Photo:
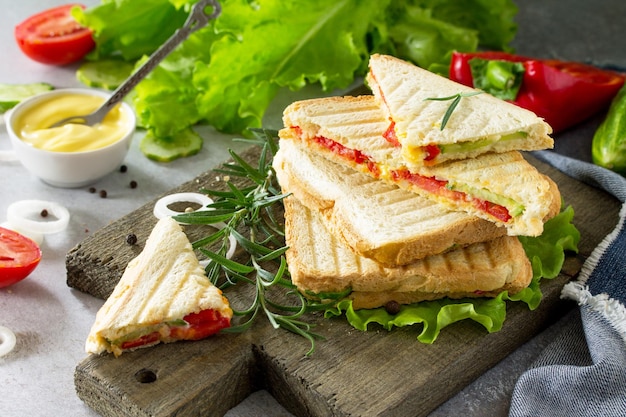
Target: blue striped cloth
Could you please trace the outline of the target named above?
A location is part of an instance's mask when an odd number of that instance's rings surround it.
[[[535,364],[520,377],[513,391],[509,413],[511,417],[534,416],[566,417],[593,416],[626,416],[626,203],[626,178],[601,167],[564,156],[551,151],[533,152],[534,156],[578,180],[611,193],[622,203],[618,223],[615,229],[606,236],[585,262],[577,279],[565,285],[561,297],[578,301],[580,320],[571,320],[539,357]]]

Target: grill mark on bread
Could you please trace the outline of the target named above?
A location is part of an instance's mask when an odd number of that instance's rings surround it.
[[[394,97],[393,96],[397,94],[402,94],[403,90],[401,89],[403,81],[400,77],[392,77],[388,76],[384,71],[381,79],[381,74],[375,74],[374,77],[377,87],[379,87],[380,94],[381,97],[387,107],[389,107],[389,103],[393,101]],[[390,83],[386,85],[386,91],[383,93],[382,89],[379,86],[383,83],[387,83],[388,82]]]
[[[306,211],[306,216],[307,218],[306,225],[307,228],[305,232],[306,233],[313,238],[310,239],[316,240],[316,236],[319,236],[314,232],[313,227],[312,214],[310,211]],[[311,263],[314,268],[318,267],[319,263],[317,251],[311,251]],[[286,211],[289,208],[285,207]],[[313,243],[317,246],[315,242]]]
[[[152,281],[152,285],[146,295],[142,300],[141,307],[136,311],[140,311],[141,313],[139,320],[140,323],[143,323],[146,317],[152,314],[151,312],[147,311],[146,307],[153,296],[158,292],[160,287],[166,284],[166,282],[163,278],[168,272],[172,270],[175,259],[167,257],[160,257],[162,264],[158,266],[159,276],[155,281]],[[166,297],[162,298],[168,300],[167,309],[171,305],[172,299],[175,297]],[[156,268],[156,266],[151,266],[152,268]],[[141,291],[145,293],[145,290]]]
[[[489,268],[494,268],[496,264],[497,266],[497,261],[496,257],[500,255],[497,252],[493,250],[492,245],[488,245],[488,249],[485,253],[488,262]],[[511,249],[507,247],[506,255],[507,257],[511,257],[512,256]]]

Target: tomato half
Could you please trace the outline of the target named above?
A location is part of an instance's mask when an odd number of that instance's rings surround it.
[[[41,251],[38,245],[32,240],[16,232],[0,227],[0,288],[8,286],[18,282],[27,277],[37,266],[41,259]]]
[[[91,30],[80,25],[71,15],[71,9],[76,6],[85,9],[85,5],[75,4],[68,4],[43,11],[28,18],[16,26],[14,33],[17,43],[22,51],[30,58],[41,63],[55,65],[65,65],[80,60],[96,46],[93,39]]]

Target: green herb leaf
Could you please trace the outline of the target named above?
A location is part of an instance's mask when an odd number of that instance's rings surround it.
[[[452,102],[444,114],[440,128],[440,130],[443,130],[447,124],[449,119],[463,97],[469,97],[477,95],[483,93],[482,91],[476,91],[472,92],[464,93],[459,93],[454,95],[440,98],[427,98],[423,101],[447,101],[452,100]]]
[[[253,185],[239,186],[230,181],[226,182],[229,190],[202,190],[214,199],[214,203],[203,210],[177,215],[176,220],[191,224],[213,224],[224,221],[227,225],[214,233],[192,243],[193,247],[205,255],[209,260],[206,270],[208,278],[222,289],[237,285],[254,285],[255,292],[248,306],[238,309],[233,308],[235,317],[242,319],[224,332],[240,332],[249,329],[254,321],[264,315],[274,328],[282,328],[306,338],[312,344],[307,354],[314,352],[314,341],[321,337],[311,331],[311,325],[300,319],[304,313],[310,311],[308,300],[296,290],[290,279],[285,254],[287,247],[284,242],[284,229],[275,212],[286,196],[281,192],[271,165],[277,146],[278,136],[276,131],[256,129],[252,132],[254,136],[253,142],[262,147],[258,165],[253,166],[231,150],[232,162],[224,166],[222,172],[233,177],[240,177]],[[232,236],[245,253],[235,259],[227,259],[226,252]],[[209,244],[220,246],[217,250],[206,249]],[[275,300],[273,296],[281,296],[280,301]]]

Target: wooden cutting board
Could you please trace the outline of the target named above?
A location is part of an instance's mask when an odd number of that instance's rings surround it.
[[[529,156],[528,160],[557,182],[565,202],[575,208],[575,223],[581,232],[580,253],[568,257],[560,277],[542,282],[544,298],[538,309],[531,311],[520,303],[510,303],[507,310],[507,319],[501,331],[489,335],[479,324],[468,321],[454,324],[444,329],[434,344],[426,345],[415,340],[421,329],[420,325],[387,331],[374,325],[366,332],[355,330],[343,318],[329,319],[313,316],[316,331],[326,339],[318,342],[313,356],[305,357],[310,345],[307,341],[286,331],[273,329],[265,320],[260,320],[247,332],[236,335],[222,334],[199,342],[180,342],[127,353],[116,359],[112,355],[88,356],[75,369],[75,385],[78,396],[88,405],[104,416],[221,416],[256,390],[267,389],[286,409],[299,416],[425,416],[572,308],[574,303],[560,300],[560,290],[565,283],[577,274],[584,260],[616,223],[620,204],[608,194],[578,182]],[[67,283],[71,287],[103,299],[111,293],[129,260],[137,255],[156,221],[152,214],[153,203],[149,203],[90,236],[67,254]],[[202,187],[217,189],[224,187],[217,172],[208,172],[170,192],[196,192]],[[245,290],[238,289],[227,293],[232,303],[246,297]],[[257,161],[258,149],[253,147],[242,156],[249,161]],[[128,233],[137,234],[139,244],[131,246],[125,242]],[[192,241],[203,231],[186,228]]]

